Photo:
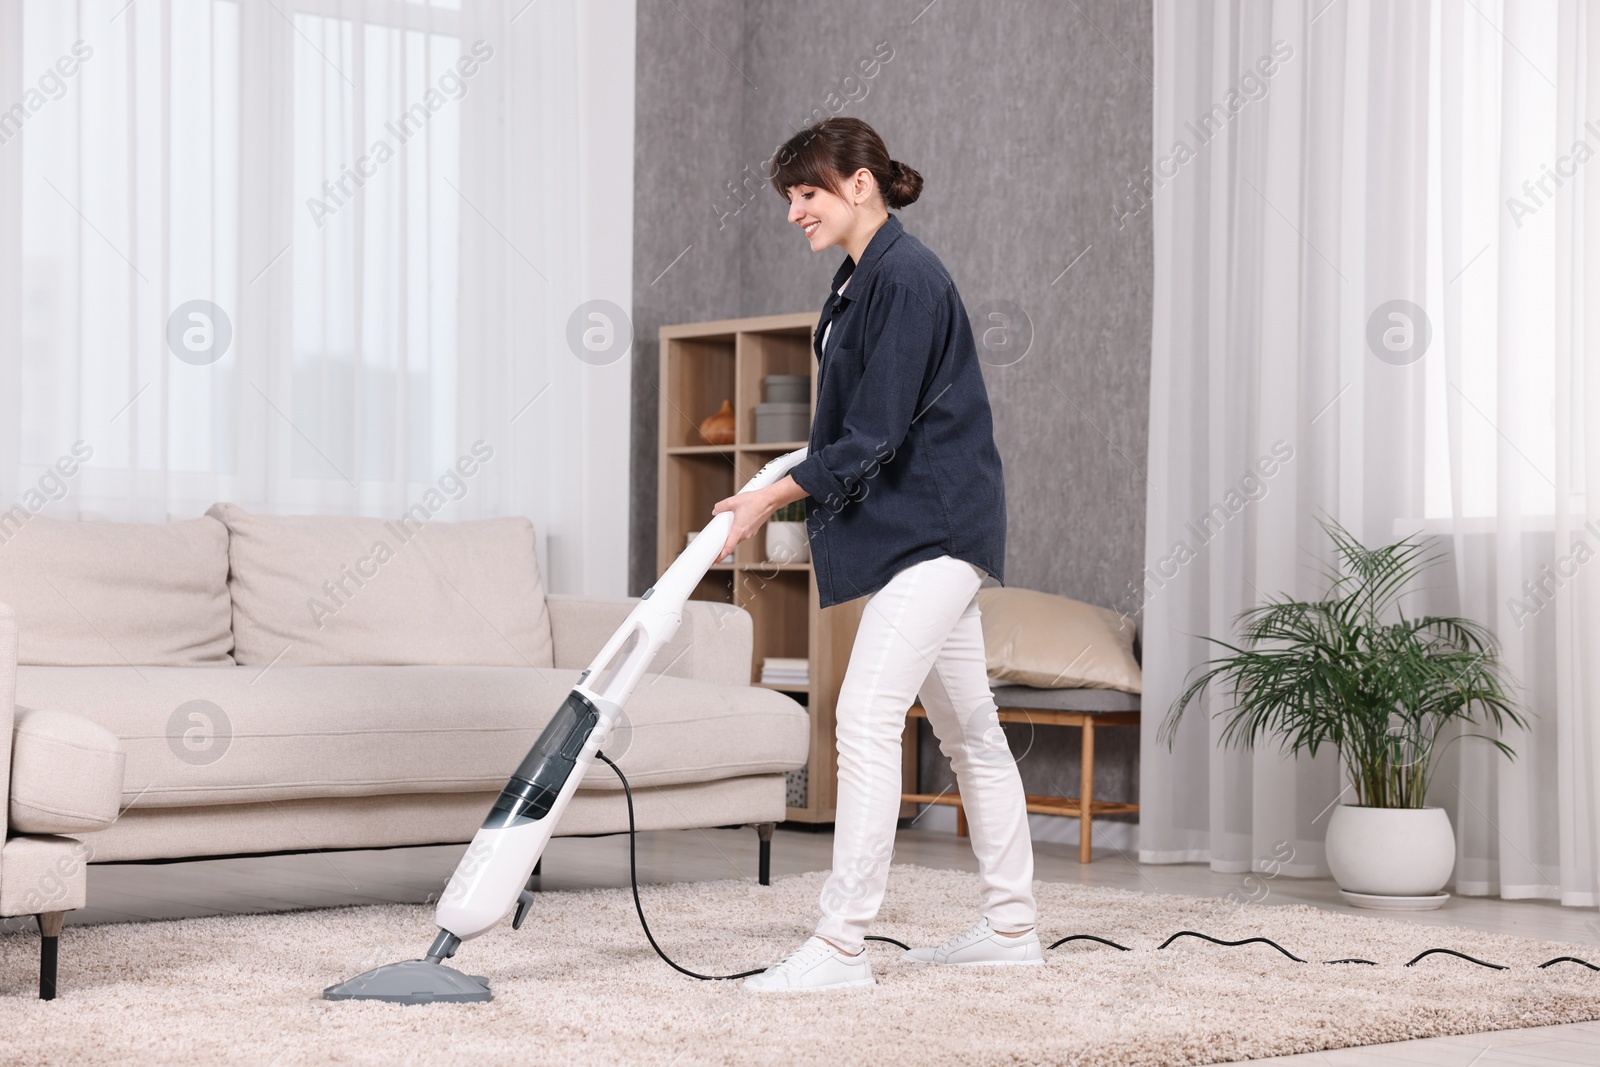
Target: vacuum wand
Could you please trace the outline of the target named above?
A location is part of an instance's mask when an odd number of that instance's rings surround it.
[[[491,929],[515,909],[513,928],[519,928],[534,897],[525,887],[566,807],[622,714],[622,709],[654,657],[677,631],[685,604],[722,551],[734,518],[725,512],[714,517],[648,591],[588,666],[503,788],[452,875],[437,906],[435,918],[440,931],[424,959],[386,965],[324,990],[325,1000],[379,1000],[405,1003],[489,1001],[487,978],[469,976],[442,965],[462,943]],[[808,455],[806,447],[773,459],[738,491],[744,493],[772,486]]]

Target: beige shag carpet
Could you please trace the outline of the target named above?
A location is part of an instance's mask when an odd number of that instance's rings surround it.
[[[753,996],[733,982],[693,982],[660,963],[642,936],[626,889],[545,894],[520,933],[505,926],[463,947],[456,960],[466,972],[491,976],[495,1001],[474,1006],[325,1003],[322,987],[377,965],[423,954],[434,932],[428,907],[392,905],[65,929],[59,1000],[33,1000],[37,940],[24,934],[0,938],[0,1059],[7,1063],[362,1064],[661,1064],[1171,1065],[1211,1063],[1444,1035],[1600,1019],[1600,974],[1573,963],[1538,971],[1536,964],[1567,953],[1600,962],[1593,948],[1326,912],[1303,905],[1229,907],[1223,901],[1039,882],[1041,934],[1094,933],[1134,949],[1076,941],[1048,954],[1044,967],[997,970],[921,967],[901,963],[893,946],[871,944],[877,986],[831,993]],[[741,880],[645,887],[645,906],[659,940],[686,967],[718,973],[762,965],[796,946],[811,930],[823,873],[814,871],[764,888]],[[967,927],[975,919],[978,888],[974,874],[896,865],[876,932],[912,943],[934,943]],[[1158,952],[1155,946],[1182,928],[1226,939],[1267,936],[1309,961],[1365,956],[1381,966],[1297,964],[1263,943],[1229,948],[1187,937]],[[1449,947],[1511,968],[1500,972],[1437,954],[1408,969],[1403,962],[1429,947]]]

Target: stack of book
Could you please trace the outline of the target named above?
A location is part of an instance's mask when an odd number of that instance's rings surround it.
[[[784,687],[803,688],[809,685],[809,666],[807,658],[766,657],[763,662],[761,677],[761,684]]]

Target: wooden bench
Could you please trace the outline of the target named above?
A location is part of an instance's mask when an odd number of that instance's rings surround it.
[[[1092,818],[1099,814],[1139,812],[1138,804],[1093,800],[1094,732],[1097,726],[1139,726],[1141,696],[1108,689],[1042,689],[1020,686],[996,686],[993,691],[1000,723],[1028,723],[1038,726],[1073,726],[1082,729],[1080,795],[1076,797],[1027,794],[1027,810],[1031,813],[1072,816],[1080,819],[1080,863],[1091,863]],[[919,703],[909,708],[906,732],[907,755],[904,788],[919,788],[916,719],[927,717]],[[967,824],[959,792],[929,794],[906,791],[901,800],[908,804],[942,804],[956,807],[958,836],[967,836]]]

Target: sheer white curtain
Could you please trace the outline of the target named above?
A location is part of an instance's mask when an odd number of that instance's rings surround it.
[[[1590,356],[1600,348],[1600,136],[1600,85],[1589,71],[1600,50],[1600,21],[1584,3],[1286,2],[1217,5],[1157,0],[1154,161],[1151,191],[1156,257],[1150,480],[1144,608],[1147,729],[1142,748],[1141,861],[1208,861],[1216,871],[1253,871],[1291,844],[1288,875],[1326,875],[1322,843],[1329,810],[1347,783],[1331,751],[1289,762],[1271,745],[1249,754],[1219,747],[1220,723],[1191,713],[1170,753],[1155,729],[1192,667],[1214,653],[1200,635],[1231,636],[1232,617],[1272,592],[1315,597],[1332,553],[1315,520],[1329,515],[1372,544],[1417,531],[1438,535],[1446,556],[1408,606],[1473,616],[1495,629],[1532,726],[1504,734],[1516,761],[1471,738],[1448,745],[1429,794],[1457,829],[1456,892],[1596,905],[1600,858],[1600,464],[1600,381]]]
[[[0,12],[0,260],[0,506],[55,517],[158,521],[197,515],[218,499],[265,511],[396,515],[435,491],[443,520],[523,513],[535,521],[552,589],[625,593],[627,434],[617,430],[629,396],[626,317],[583,308],[591,300],[630,305],[633,4],[508,0],[167,0],[163,2],[19,0]],[[494,457],[460,486],[451,469],[481,440]],[[611,340],[613,348],[569,344],[574,322]],[[51,470],[75,449],[90,457],[69,476]]]

